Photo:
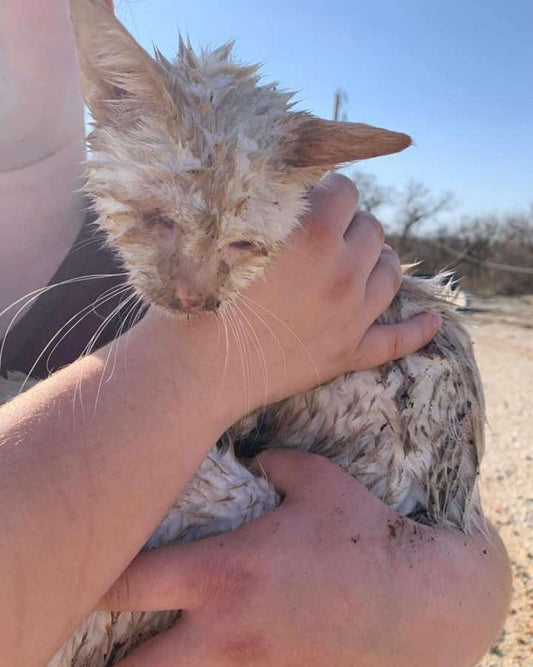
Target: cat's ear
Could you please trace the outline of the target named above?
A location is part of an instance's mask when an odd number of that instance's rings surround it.
[[[144,113],[154,112],[166,114],[177,110],[165,85],[160,65],[141,47],[117,19],[106,0],[70,0],[70,13],[76,39],[82,92],[86,103],[97,122],[117,124]]]
[[[322,119],[306,114],[295,114],[293,119],[294,123],[289,139],[284,143],[283,156],[286,165],[298,168],[321,167],[327,168],[354,161],[398,152],[410,146],[413,140],[407,135],[364,124],[332,121]]]

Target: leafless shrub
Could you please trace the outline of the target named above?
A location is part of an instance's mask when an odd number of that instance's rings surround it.
[[[395,196],[394,188],[383,186],[378,184],[376,175],[357,170],[353,170],[351,177],[356,184],[359,191],[359,208],[370,213],[375,213],[377,209],[384,205],[388,205],[393,203]]]
[[[437,216],[444,211],[450,210],[454,204],[454,197],[450,192],[436,197],[421,183],[411,182],[400,193],[381,186],[372,175],[356,172],[355,180],[360,190],[363,209],[369,201],[370,211],[385,203],[394,206],[396,222],[395,230],[387,236],[387,241],[395,247],[404,263],[421,262],[415,271],[420,274],[433,274],[444,269],[450,269],[456,273],[465,289],[474,293],[485,294],[515,295],[533,293],[533,203],[528,212],[502,215],[490,215],[466,218],[454,229],[438,224]],[[384,198],[382,192],[388,192],[388,198]]]

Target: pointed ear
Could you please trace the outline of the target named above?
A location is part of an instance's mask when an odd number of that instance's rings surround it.
[[[407,135],[359,123],[336,122],[321,119],[308,114],[295,114],[295,124],[290,137],[284,146],[284,160],[287,165],[293,167],[332,167],[340,164],[398,152],[410,146],[412,142],[411,138]]]
[[[81,88],[86,103],[96,121],[103,123],[122,123],[129,118],[137,118],[151,109],[158,113],[169,113],[176,108],[166,87],[160,66],[134,39],[116,18],[106,0],[70,0],[70,13],[76,39],[80,71]]]

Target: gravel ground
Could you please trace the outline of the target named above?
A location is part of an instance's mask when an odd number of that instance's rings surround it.
[[[482,468],[482,495],[487,515],[499,531],[507,547],[512,562],[514,594],[510,613],[502,633],[478,667],[533,666],[533,295],[520,298],[474,300],[481,312],[467,314],[475,345],[476,357],[480,368],[486,394],[488,419],[485,457]]]

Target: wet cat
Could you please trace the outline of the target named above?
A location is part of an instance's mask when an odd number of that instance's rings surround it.
[[[270,85],[259,85],[257,69],[233,63],[230,46],[198,54],[182,41],[176,61],[170,63],[157,49],[153,59],[128,34],[102,0],[71,0],[71,13],[77,41],[83,92],[96,124],[90,136],[87,187],[109,241],[120,254],[136,291],[145,301],[177,316],[223,311],[249,282],[261,274],[306,211],[305,190],[338,164],[403,150],[411,143],[408,136],[360,124],[333,123],[291,109],[291,96]],[[451,305],[441,298],[439,283],[406,277],[396,300],[381,319],[390,323],[425,310],[442,314],[443,324],[433,343],[420,352],[376,369],[344,376],[303,395],[293,397],[244,420],[233,428],[233,438],[249,434],[266,446],[283,446],[321,453],[342,466],[398,512],[425,523],[470,530],[483,524],[476,482],[483,441],[484,400],[470,342]],[[233,529],[276,505],[277,493],[266,480],[253,476],[228,447],[215,447],[146,546],[156,547],[173,540],[189,540]],[[95,612],[87,618],[49,664],[54,667],[113,665],[139,642],[177,621],[178,612],[136,614]]]

